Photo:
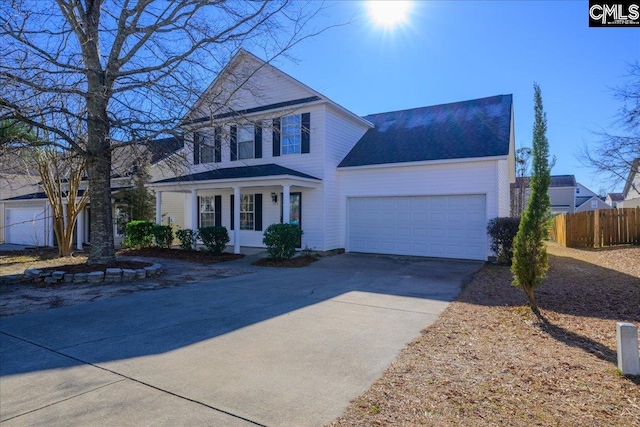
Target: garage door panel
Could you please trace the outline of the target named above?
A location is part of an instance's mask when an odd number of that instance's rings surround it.
[[[9,243],[24,245],[37,245],[41,246],[46,245],[45,236],[45,212],[43,207],[24,207],[22,208],[5,208],[5,215],[6,233],[5,240]]]
[[[473,259],[485,260],[487,247],[486,222],[486,204],[484,195],[465,195],[461,196],[438,196],[349,198],[348,246],[350,251]]]

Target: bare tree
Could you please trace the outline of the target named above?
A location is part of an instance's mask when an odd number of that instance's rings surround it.
[[[85,172],[85,161],[83,157],[49,147],[33,149],[32,154],[36,164],[42,187],[50,203],[53,220],[53,228],[57,243],[60,256],[71,256],[74,230],[78,216],[88,203],[88,192],[81,189]]]
[[[110,185],[112,170],[112,151],[127,143],[143,144],[161,135],[175,134],[183,116],[239,47],[261,52],[268,62],[281,55],[298,42],[322,31],[312,27],[312,19],[323,7],[322,3],[283,1],[139,0],[57,0],[53,2],[34,0],[15,0],[0,3],[1,44],[0,83],[3,89],[0,99],[0,119],[16,119],[55,135],[54,146],[80,156],[86,162],[91,208],[91,230],[92,242],[88,262],[93,265],[114,261],[113,225]],[[228,108],[231,94],[221,93],[211,105],[216,110]],[[240,75],[236,84],[241,86],[247,79]]]
[[[632,168],[638,168],[639,163],[633,160],[640,158],[640,63],[636,62],[629,65],[628,81],[623,85],[613,90],[614,97],[621,102],[614,125],[618,128],[618,132],[614,133],[604,130],[595,133],[599,137],[599,141],[592,145],[585,144],[577,156],[582,163],[607,179],[613,187],[626,180]],[[640,191],[633,182],[629,183],[635,191]]]
[[[526,196],[527,190],[529,186],[529,178],[528,178],[531,162],[532,150],[528,147],[522,146],[516,150],[516,181],[515,183],[511,201],[511,215],[514,217],[520,217],[526,206],[527,197]]]

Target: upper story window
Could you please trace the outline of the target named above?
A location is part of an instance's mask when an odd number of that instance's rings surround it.
[[[255,157],[255,129],[254,125],[243,125],[237,127],[237,141],[238,159],[251,159]]]
[[[201,164],[221,161],[218,159],[219,155],[219,148],[216,149],[215,143],[217,142],[217,134],[216,132],[215,142],[201,133],[194,133],[193,150],[193,160],[194,164]]]
[[[301,123],[301,115],[293,115],[282,117],[281,128],[282,155],[295,154],[301,153],[301,139],[302,134]]]
[[[310,113],[301,113],[303,114],[290,115],[279,118],[273,120],[273,156],[310,153]]]

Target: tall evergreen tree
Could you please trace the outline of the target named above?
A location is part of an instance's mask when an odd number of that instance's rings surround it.
[[[550,210],[550,204],[548,189],[550,184],[549,145],[546,135],[547,125],[546,113],[544,112],[540,87],[534,82],[534,101],[535,121],[533,129],[533,145],[532,149],[533,167],[530,183],[531,192],[526,208],[523,213],[519,229],[514,241],[514,255],[512,267],[513,285],[522,289],[528,298],[529,304],[534,313],[539,314],[534,291],[539,286],[546,275],[548,268],[548,257],[545,246],[545,241],[548,237]]]

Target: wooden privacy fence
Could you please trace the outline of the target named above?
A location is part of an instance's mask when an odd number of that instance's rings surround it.
[[[572,214],[561,214],[554,217],[550,235],[551,239],[567,247],[580,247],[589,248],[627,244],[633,244],[640,245],[640,208],[632,208],[597,210]]]

